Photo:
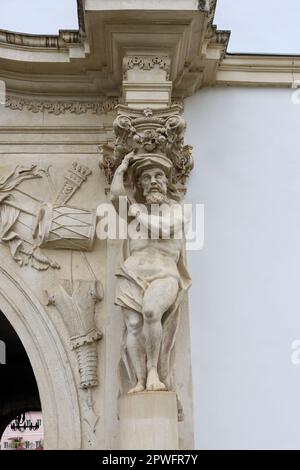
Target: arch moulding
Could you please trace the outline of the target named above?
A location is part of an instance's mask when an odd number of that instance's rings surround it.
[[[30,360],[37,383],[42,407],[45,436],[45,449],[81,449],[81,430],[79,405],[75,382],[70,364],[60,338],[45,310],[25,283],[11,269],[3,268],[4,263],[0,263],[0,308],[20,338]]]

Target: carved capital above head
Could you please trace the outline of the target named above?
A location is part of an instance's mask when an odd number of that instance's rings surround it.
[[[166,156],[173,163],[172,182],[185,187],[186,180],[193,168],[192,147],[184,144],[184,136],[186,128],[186,123],[182,115],[182,107],[175,105],[167,109],[157,110],[153,110],[149,108],[140,111],[131,109],[120,105],[118,108],[118,115],[113,124],[114,132],[116,137],[114,146],[106,144],[101,149],[102,156],[101,163],[101,167],[105,174],[110,184],[116,169],[120,164],[124,157],[130,152],[134,152],[136,156],[148,154],[151,158],[151,154]]]

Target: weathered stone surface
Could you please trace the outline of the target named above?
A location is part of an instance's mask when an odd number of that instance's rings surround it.
[[[146,392],[132,395],[126,395],[121,398],[119,407],[120,423],[120,450],[154,450],[158,449],[163,450],[179,450],[176,393],[168,392]]]
[[[173,184],[180,186],[180,197],[184,194],[186,178],[192,168],[191,149],[183,144],[184,123],[179,106],[170,108],[173,93],[180,100],[198,86],[184,62],[188,53],[195,58],[195,51],[190,49],[192,38],[208,26],[209,12],[197,10],[197,2],[189,2],[180,21],[173,2],[167,2],[171,9],[142,11],[140,18],[123,10],[127,3],[122,2],[119,9],[111,12],[99,4],[86,2],[85,23],[80,20],[80,31],[75,34],[64,32],[52,40],[14,35],[0,35],[1,76],[6,82],[8,94],[5,105],[0,106],[0,287],[0,307],[22,341],[33,369],[38,386],[45,428],[45,447],[49,449],[119,449],[122,431],[118,418],[118,397],[121,390],[118,372],[124,324],[120,307],[114,304],[117,282],[115,274],[119,258],[120,241],[116,240],[98,240],[97,235],[97,209],[100,204],[110,204],[109,193],[111,180],[126,154],[134,149],[121,149],[122,137],[119,143],[118,165],[111,168],[105,157],[106,148],[114,149],[114,122],[117,117],[116,103],[123,100],[122,112],[137,132],[125,137],[129,148],[130,138],[147,158],[166,158],[175,172]],[[160,387],[152,369],[144,379],[149,395],[133,396],[132,400],[139,400],[141,413],[147,408],[147,400],[152,400],[153,415],[150,419],[151,432],[161,423],[173,429],[172,441],[165,444],[167,448],[193,448],[193,437],[191,379],[189,347],[189,323],[185,289],[181,289],[179,303],[183,316],[175,315],[172,334],[165,337],[175,339],[177,328],[181,331],[180,337],[164,353],[166,358],[172,352],[171,367],[160,376],[167,382]],[[103,146],[102,165],[108,175],[107,179],[99,167],[101,146]],[[181,282],[186,273],[174,264]],[[175,390],[182,404],[176,399],[174,391],[160,393],[159,388]],[[178,409],[182,418],[182,407],[186,418],[178,425]],[[155,448],[156,442],[144,442],[145,448]],[[176,253],[185,251],[181,241]],[[129,102],[135,109],[127,115]],[[108,35],[105,49],[102,34]],[[170,412],[166,419],[164,401]],[[156,120],[154,127],[147,129],[149,123]]]

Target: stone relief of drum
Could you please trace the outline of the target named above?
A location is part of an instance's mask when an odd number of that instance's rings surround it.
[[[68,206],[57,206],[50,203],[46,203],[41,205],[34,222],[33,231],[33,237],[37,245],[42,248],[55,249],[68,249],[84,251],[91,251],[95,237],[96,227],[96,211]]]

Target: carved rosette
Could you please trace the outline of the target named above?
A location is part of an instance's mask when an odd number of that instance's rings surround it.
[[[193,168],[192,147],[188,145],[184,145],[184,136],[186,128],[186,123],[181,114],[182,108],[176,105],[170,108],[162,110],[153,110],[149,108],[142,111],[130,109],[122,106],[118,106],[118,115],[114,122],[113,127],[116,139],[114,146],[107,144],[103,145],[100,149],[101,153],[101,161],[100,165],[106,176],[110,184],[116,169],[119,165],[126,154],[133,151],[136,155],[155,154],[160,154],[165,156],[171,160],[173,164],[172,183],[185,186],[186,180]]]

